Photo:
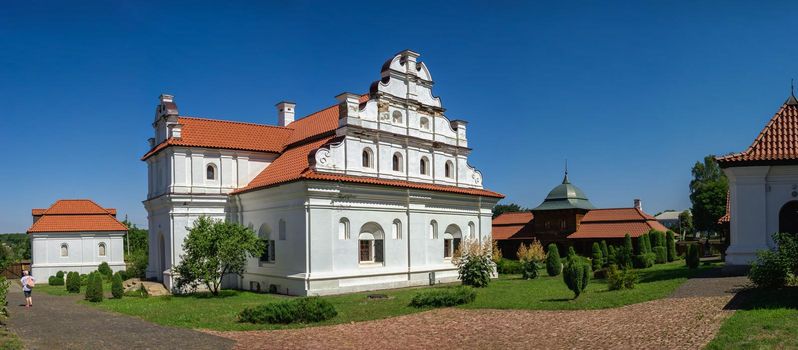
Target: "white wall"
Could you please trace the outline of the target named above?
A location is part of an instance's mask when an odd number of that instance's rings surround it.
[[[66,272],[76,271],[82,274],[96,270],[99,264],[106,261],[114,271],[125,270],[124,255],[124,246],[123,239],[125,231],[117,232],[37,233],[31,233],[32,243],[32,273],[39,283],[46,283],[48,276],[54,276],[58,270]],[[106,256],[99,256],[99,243],[104,243],[106,247]],[[61,244],[67,244],[68,256],[61,256]]]

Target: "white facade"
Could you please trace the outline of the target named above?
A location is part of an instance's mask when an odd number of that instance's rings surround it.
[[[348,182],[299,179],[278,185],[236,193],[276,160],[281,154],[266,152],[248,152],[195,147],[169,146],[147,158],[149,181],[148,198],[144,203],[149,215],[150,260],[147,275],[163,281],[169,289],[173,285],[172,267],[179,263],[187,228],[202,215],[238,222],[251,228],[272,245],[264,257],[251,259],[244,276],[225,280],[225,286],[300,295],[317,295],[417,285],[456,280],[457,273],[450,256],[455,244],[466,239],[489,240],[491,233],[491,211],[499,197],[438,191],[433,188],[440,185],[472,190],[482,189],[482,174],[467,163],[469,150],[466,135],[466,122],[446,119],[439,98],[432,96],[432,80],[426,65],[417,61],[418,53],[402,51],[383,66],[382,79],[372,84],[368,102],[359,103],[360,94],[339,94],[339,121],[334,140],[307,154],[307,167],[315,173],[351,177],[406,181],[433,187],[427,189]],[[156,112],[155,137],[150,141],[153,147],[183,132],[172,96],[164,95]],[[280,122],[292,128],[294,105],[280,103]],[[213,179],[209,174],[209,167],[213,167]]]
[[[125,231],[111,232],[105,232],[69,232],[31,233],[32,249],[32,258],[31,273],[39,283],[45,283],[50,276],[54,276],[59,271],[69,272],[74,271],[84,274],[95,271],[102,262],[107,262],[113,271],[125,270],[123,238]]]
[[[749,265],[756,257],[756,252],[760,250],[772,249],[776,247],[770,235],[785,230],[780,223],[780,215],[783,215],[782,210],[787,205],[798,200],[798,165],[775,165],[773,166],[750,166],[725,168],[724,171],[729,179],[730,199],[730,244],[726,253],[726,264],[731,265]]]

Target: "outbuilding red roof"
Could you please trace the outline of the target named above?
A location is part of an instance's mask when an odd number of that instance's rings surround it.
[[[609,209],[595,209],[588,212],[582,219],[582,220],[576,231],[567,237],[572,239],[591,238],[589,239],[606,238],[623,238],[627,233],[632,237],[638,237],[652,230],[666,232],[667,228],[650,215],[637,208],[613,208]]]
[[[798,100],[792,95],[771,119],[753,142],[745,151],[716,158],[721,167],[753,165],[765,163],[777,163],[798,164]]]
[[[127,227],[115,218],[116,210],[101,207],[91,200],[85,199],[72,199],[68,200],[59,200],[47,209],[32,209],[32,215],[41,217],[26,231],[30,233],[53,232],[85,232],[108,231],[126,231]]]
[[[492,220],[492,236],[493,240],[524,239],[530,239],[534,237],[533,230],[533,223],[534,215],[530,212],[512,212],[502,214]]]

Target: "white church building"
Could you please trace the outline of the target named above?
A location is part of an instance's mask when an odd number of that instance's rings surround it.
[[[752,143],[745,151],[716,158],[729,180],[729,214],[730,244],[726,253],[726,265],[737,266],[749,265],[756,258],[756,251],[776,248],[771,235],[776,232],[786,232],[798,234],[798,100],[794,95],[789,97]]]
[[[31,273],[39,283],[45,283],[50,276],[54,276],[59,271],[68,272],[75,271],[83,274],[95,271],[102,262],[107,262],[113,271],[125,270],[124,253],[124,238],[128,228],[116,219],[116,210],[102,207],[89,199],[66,199],[57,201],[47,209],[32,209],[33,225],[26,231],[31,237],[32,258]]]
[[[469,149],[465,121],[447,119],[440,99],[432,94],[433,79],[427,66],[418,60],[419,54],[406,49],[383,64],[380,79],[371,84],[368,94],[339,93],[337,104],[295,120],[295,102],[277,103],[277,126],[182,116],[172,96],[162,94],[153,125],[155,137],[150,139],[150,150],[142,158],[148,165],[149,188],[145,206],[148,213],[150,250],[147,276],[161,280],[170,289],[173,283],[172,267],[179,263],[187,228],[201,215],[225,219],[251,227],[268,245],[265,254],[250,261],[243,277],[233,276],[225,281],[226,287],[266,291],[297,295],[320,295],[428,284],[457,280],[457,272],[451,258],[459,243],[467,239],[486,241],[491,239],[491,211],[502,195],[483,188],[483,174],[468,163]]]

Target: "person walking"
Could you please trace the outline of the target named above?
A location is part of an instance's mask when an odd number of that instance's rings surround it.
[[[35,284],[35,278],[29,275],[29,273],[27,270],[23,270],[23,277],[21,278],[21,282],[25,299],[25,303],[26,301],[25,307],[32,307],[32,299],[31,295],[32,289]]]

